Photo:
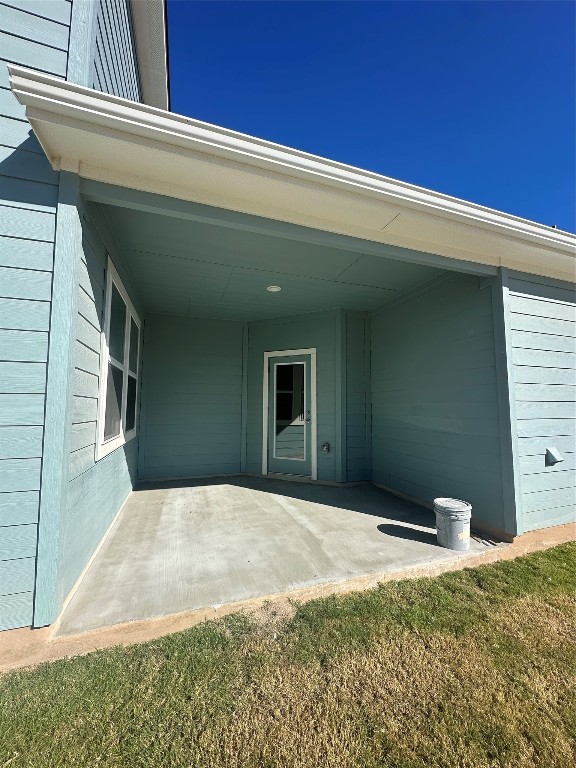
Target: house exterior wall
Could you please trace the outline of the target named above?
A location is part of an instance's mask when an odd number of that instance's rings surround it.
[[[309,348],[317,348],[317,431],[318,479],[331,481],[340,480],[339,469],[341,462],[341,438],[338,427],[343,416],[342,405],[337,396],[338,384],[342,377],[342,356],[337,354],[337,339],[341,325],[341,312],[328,311],[250,323],[248,334],[246,470],[250,473],[262,473],[262,400],[264,352]],[[332,446],[329,453],[323,453],[318,449],[326,441]]]
[[[506,530],[501,469],[501,445],[491,289],[477,277],[455,274],[429,291],[390,308],[371,318],[372,451],[373,481],[428,503],[436,497],[459,497],[473,505],[473,520],[487,528]]]
[[[344,440],[346,455],[346,482],[371,480],[370,435],[370,327],[368,315],[358,312],[345,311],[344,315],[345,321],[345,395],[346,411]]]
[[[243,324],[239,322],[211,320],[152,314],[147,318],[144,333],[144,364],[141,415],[142,424],[139,467],[140,480],[240,473],[241,468],[243,351]]]
[[[143,310],[123,264],[121,254],[117,248],[104,220],[95,206],[82,210],[82,245],[77,255],[77,293],[75,326],[74,365],[72,388],[72,407],[69,415],[70,443],[68,482],[64,507],[62,511],[59,541],[58,595],[60,607],[85,567],[124,502],[136,483],[139,431],[134,439],[96,462],[97,418],[99,406],[100,345],[104,319],[104,304],[107,257],[110,256],[136,310],[143,321]]]
[[[0,581],[0,630],[32,623],[44,425],[44,417],[53,266],[59,175],[52,170],[24,115],[24,109],[9,90],[7,63],[16,63],[66,78],[71,14],[71,4],[65,0],[37,3],[26,0],[9,0],[0,6],[0,205]]]
[[[141,101],[141,91],[134,35],[130,0],[99,0],[97,9],[95,43],[90,84],[94,89],[135,101]]]
[[[45,415],[49,398],[47,373],[52,342],[49,331],[54,327],[53,302],[64,300],[52,292],[59,283],[54,243],[73,239],[69,217],[61,215],[66,205],[61,180],[64,175],[52,170],[26,119],[23,108],[10,91],[7,64],[15,63],[88,86],[93,84],[88,71],[103,79],[102,90],[136,99],[140,98],[128,2],[99,4],[65,0],[7,0],[0,4],[0,229],[0,497],[0,630],[32,624],[33,615],[38,529],[44,472],[42,460],[48,443]],[[77,568],[72,563],[69,574],[63,578],[62,587],[65,591]],[[91,537],[79,538],[88,552]],[[63,535],[74,529],[63,521]],[[121,12],[111,19],[111,12],[121,6]]]
[[[95,464],[94,457],[105,253],[110,251],[141,318],[145,320],[111,235],[96,209],[82,211],[82,240],[76,241],[72,223],[77,211],[69,190],[72,174],[53,172],[9,87],[6,64],[13,62],[133,100],[141,99],[129,0],[4,0],[0,5],[0,396],[0,629],[29,625],[33,620],[39,518],[48,497],[45,479],[50,429],[49,404],[60,397],[62,381],[70,383],[72,405],[67,421],[64,503],[50,512],[59,518],[53,567],[57,572],[57,605],[42,614],[52,620],[134,484],[138,470],[142,479],[262,471],[262,367],[264,351],[311,347],[318,349],[318,447],[328,441],[332,451],[318,454],[318,479],[345,481],[369,479],[428,502],[438,495],[459,495],[473,502],[475,519],[488,527],[515,532],[505,511],[502,399],[495,359],[493,289],[474,277],[457,274],[427,293],[387,309],[369,322],[363,314],[341,310],[247,324],[155,316],[146,319],[140,455],[136,438]],[[575,420],[574,294],[568,285],[516,273],[509,276],[503,310],[514,459],[517,532],[573,520],[575,492],[574,434]],[[73,250],[74,297],[59,276],[59,249]],[[52,352],[61,342],[75,345],[74,365],[49,381],[60,360]],[[55,307],[72,308],[73,332],[55,340]],[[556,466],[542,466],[546,447],[558,448],[565,460]]]
[[[369,471],[367,463],[366,434],[368,427],[366,373],[367,316],[359,312],[330,311],[244,324],[239,322],[157,315],[147,317],[144,339],[144,372],[142,397],[139,478],[144,480],[247,472],[258,474],[262,472],[262,412],[264,352],[315,347],[317,351],[318,422],[318,479],[331,481],[367,479]],[[324,455],[319,448],[324,441],[330,443],[330,453]]]
[[[517,481],[519,486],[518,533],[526,531],[576,521],[576,293],[574,285],[512,272],[505,280],[508,346],[511,371],[510,393],[514,416]],[[553,465],[546,465],[547,448],[557,448],[564,460]]]

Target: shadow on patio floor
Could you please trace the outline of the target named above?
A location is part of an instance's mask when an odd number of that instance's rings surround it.
[[[185,488],[205,488],[225,485],[280,496],[314,504],[318,504],[330,507],[423,527],[431,529],[435,527],[434,513],[430,509],[399,497],[368,482],[356,483],[345,485],[315,483],[311,481],[273,477],[239,475],[195,480],[177,480],[141,482],[134,492]],[[381,530],[389,535],[401,535],[403,531],[394,532]],[[435,533],[433,542],[426,539],[426,543],[435,543]],[[404,528],[398,524],[398,529]]]
[[[434,517],[430,511],[367,483],[349,487],[313,484],[266,477],[238,476],[188,481],[143,483],[130,497],[62,616],[59,635],[73,634],[108,625],[169,615],[266,596],[415,568],[425,568],[459,558],[463,555],[440,547],[435,540]],[[484,545],[472,540],[470,556],[486,550]]]

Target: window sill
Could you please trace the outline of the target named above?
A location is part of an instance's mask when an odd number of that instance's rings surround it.
[[[115,438],[97,446],[96,461],[97,462],[124,445],[131,441],[137,435],[137,430],[135,428],[126,434],[122,434]]]

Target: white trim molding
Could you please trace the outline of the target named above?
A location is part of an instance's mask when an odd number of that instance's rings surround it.
[[[168,69],[168,62],[166,36],[165,0],[131,0],[131,6],[135,40],[143,102],[147,105],[165,110],[169,110]]]
[[[108,255],[107,265],[104,322],[104,327],[101,334],[100,369],[100,379],[96,452],[96,461],[98,461],[135,437],[138,429],[138,414],[141,366],[141,353],[142,331],[141,322],[134,308],[126,290],[109,256]],[[117,436],[106,439],[104,435],[109,363],[122,372],[122,393],[120,407],[120,431]],[[124,333],[123,361],[115,360],[110,353],[109,345],[112,289],[114,285],[126,306]],[[136,379],[134,426],[129,430],[125,429],[127,406],[128,383],[130,378]],[[131,326],[133,321],[138,330],[136,370],[130,369]]]
[[[377,174],[107,94],[9,64],[11,86],[54,169],[72,170],[85,178],[331,232],[484,265],[506,268],[574,282],[576,275],[576,235]]]
[[[269,437],[268,433],[269,419],[269,359],[275,357],[310,356],[311,376],[310,383],[311,395],[310,393],[311,419],[310,425],[311,477],[312,481],[317,479],[317,456],[318,452],[317,439],[317,348],[307,348],[306,349],[286,350],[264,352],[263,365],[263,395],[262,402],[263,406],[262,417],[263,430],[262,435],[262,475],[268,475],[268,445]]]

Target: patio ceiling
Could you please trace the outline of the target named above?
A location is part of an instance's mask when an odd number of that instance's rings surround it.
[[[125,263],[147,312],[244,320],[248,321],[337,308],[372,311],[443,274],[446,270],[323,245],[190,220],[102,204],[101,209],[121,248]],[[281,286],[281,292],[271,293],[265,289],[271,285]]]

